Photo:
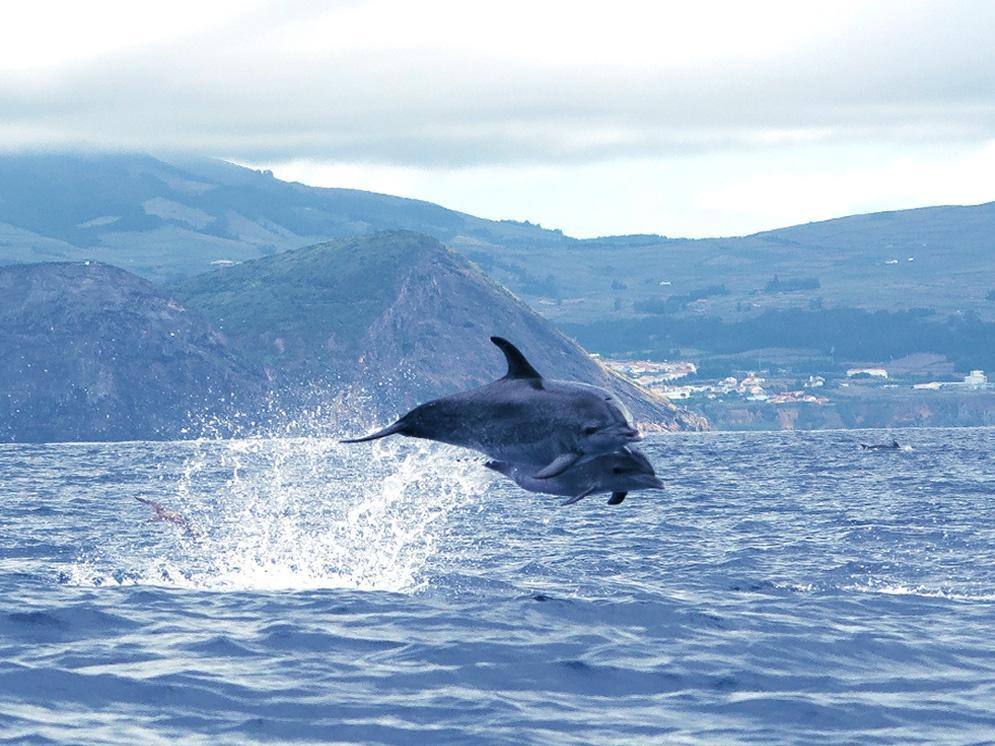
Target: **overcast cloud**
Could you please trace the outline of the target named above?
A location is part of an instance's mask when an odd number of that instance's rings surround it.
[[[858,3],[691,3],[418,2],[265,3],[38,3],[5,12],[0,31],[0,148],[81,147],[195,152],[271,167],[280,175],[325,183],[350,175],[354,182],[329,184],[391,191],[395,185],[454,207],[490,216],[541,219],[578,234],[647,230],[700,235],[742,231],[835,214],[862,178],[857,210],[905,206],[894,199],[995,200],[995,183],[970,170],[988,157],[995,137],[995,2],[909,2]],[[762,183],[781,204],[806,176],[838,185],[795,213],[741,210],[743,200]],[[929,182],[940,170],[959,185],[940,195]],[[887,181],[899,172],[923,185],[919,192]],[[879,189],[866,195],[870,173],[878,173]]]

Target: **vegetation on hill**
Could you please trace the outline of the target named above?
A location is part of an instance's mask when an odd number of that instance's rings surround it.
[[[995,230],[995,203],[966,207],[937,207],[853,216],[769,231],[749,236],[692,240],[646,235],[577,240],[529,222],[484,220],[422,201],[346,189],[324,189],[280,181],[268,173],[208,159],[162,160],[140,155],[0,155],[0,263],[98,259],[161,282],[208,271],[214,264],[244,261],[325,241],[390,229],[409,229],[431,236],[475,261],[485,272],[556,321],[576,323],[633,317],[706,286],[725,286],[729,294],[686,304],[685,312],[727,319],[819,301],[825,305],[892,311],[928,306],[943,315],[976,309],[986,320],[995,320],[995,306],[985,301],[995,269],[991,238]],[[818,279],[819,285],[781,278],[779,287],[768,287],[772,277]]]
[[[405,231],[392,231],[309,247],[225,268],[175,284],[171,290],[185,303],[211,318],[246,358],[264,366],[275,384],[291,391],[316,384],[365,398],[382,415],[392,415],[426,399],[493,380],[504,374],[503,356],[488,340],[494,334],[515,341],[539,370],[550,377],[584,381],[615,390],[639,419],[677,427],[700,427],[703,423],[607,372],[585,352],[509,292],[492,282],[468,261],[430,237]]]
[[[768,311],[754,318],[729,322],[713,317],[658,316],[581,325],[565,325],[565,329],[590,349],[609,354],[667,359],[680,354],[679,348],[695,348],[703,355],[725,355],[767,348],[792,348],[813,349],[838,360],[885,360],[925,351],[941,354],[954,361],[960,371],[974,368],[995,369],[995,323],[983,321],[975,313],[941,318],[928,309],[871,312],[852,308],[810,309],[794,308]]]
[[[676,313],[684,310],[692,303],[696,301],[729,294],[728,288],[724,285],[715,285],[697,289],[684,294],[670,296],[665,299],[651,299],[643,301],[637,301],[634,305],[635,309],[641,313],[662,314]]]
[[[783,280],[776,275],[765,285],[763,289],[765,293],[789,292],[803,290],[812,290],[819,289],[821,285],[820,281],[816,278],[794,278]]]
[[[428,202],[348,189],[317,188],[275,179],[272,174],[209,159],[177,159],[169,162],[145,155],[125,154],[0,154],[0,264],[94,259],[111,263],[160,282],[208,271],[213,263],[242,261],[331,239],[396,228],[417,230],[445,241],[460,237],[469,242],[513,244],[557,243],[565,240],[561,234],[526,223],[508,223],[479,219]]]

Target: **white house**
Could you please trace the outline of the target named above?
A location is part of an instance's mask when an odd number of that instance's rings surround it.
[[[971,387],[985,387],[989,380],[982,370],[972,370],[964,379],[964,385]]]
[[[852,369],[848,369],[846,373],[847,377],[853,377],[857,375],[864,374],[869,376],[887,379],[888,375],[886,369],[880,368],[856,368]]]

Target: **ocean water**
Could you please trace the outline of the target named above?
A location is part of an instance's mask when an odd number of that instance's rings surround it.
[[[348,446],[324,439],[0,446],[0,741],[91,743],[185,743],[312,742],[416,743],[991,742],[995,732],[995,430],[654,435],[644,446],[668,487],[662,492],[633,493],[620,507],[608,507],[603,495],[560,508],[557,498],[528,494],[481,467],[482,458],[466,451],[400,439]],[[193,530],[158,520],[136,497],[153,499],[188,519]],[[893,435],[911,448],[897,452],[862,452],[858,441],[887,442]]]

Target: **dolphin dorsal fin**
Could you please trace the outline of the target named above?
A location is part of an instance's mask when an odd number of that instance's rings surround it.
[[[501,337],[491,336],[491,341],[502,350],[507,360],[508,370],[504,378],[509,379],[528,379],[540,381],[542,377],[515,346]]]

